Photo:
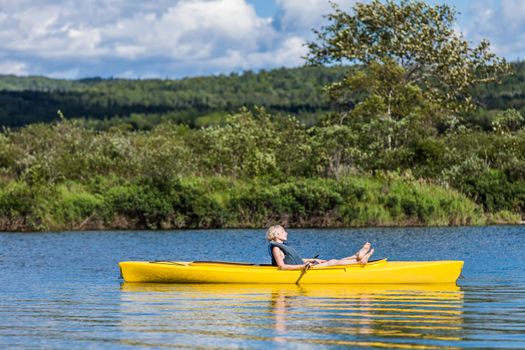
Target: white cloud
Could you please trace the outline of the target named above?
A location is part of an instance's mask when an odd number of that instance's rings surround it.
[[[24,63],[13,61],[1,61],[0,59],[0,74],[5,74],[20,75],[18,76],[24,75],[28,75],[28,72],[26,64]]]
[[[74,79],[79,78],[80,72],[79,68],[75,68],[71,69],[58,71],[54,71],[50,72],[49,73],[45,75],[52,78],[63,79]]]
[[[512,25],[524,26],[523,20],[523,16],[525,15],[525,3],[521,0],[504,0],[501,2],[502,8],[502,12],[506,19],[510,20]]]
[[[483,39],[488,39],[491,43],[494,52],[511,60],[515,59],[519,57],[523,58],[525,53],[525,20],[525,2],[521,0],[505,0],[499,1],[485,0],[481,0],[471,4],[471,7],[467,10],[466,17],[474,19],[461,27],[467,39],[475,43]]]
[[[311,33],[312,28],[318,28],[325,23],[324,15],[326,15],[332,12],[332,7],[328,0],[276,0],[277,4],[281,7],[281,13],[280,20],[282,28],[285,32],[290,32],[307,34]],[[350,10],[356,2],[355,0],[338,0],[333,2],[337,4],[344,10]]]
[[[16,0],[0,0],[0,52],[5,61],[10,63],[0,67],[4,71],[72,78],[97,75],[108,76],[157,76],[164,77],[216,73],[227,73],[233,70],[268,68],[282,66],[296,66],[304,63],[301,57],[306,54],[305,41],[311,39],[311,28],[320,26],[323,20],[322,15],[330,12],[331,8],[327,0],[276,0],[280,9],[277,18],[260,17],[246,0],[158,0],[154,2],[122,0]]]
[[[322,0],[276,0],[282,9],[281,23],[283,31],[308,31],[313,27],[319,25],[322,21],[322,15],[325,15],[330,12],[331,7],[328,1]]]
[[[248,59],[252,66],[258,63],[256,62],[263,62],[264,66],[274,68],[274,67],[291,66],[298,66],[304,63],[302,57],[306,55],[307,49],[305,46],[305,41],[302,37],[295,36],[285,39],[277,49],[271,52],[257,53],[252,54]]]
[[[220,73],[220,69],[230,71],[246,70],[255,68],[274,68],[286,66],[299,66],[304,63],[302,57],[306,55],[305,40],[301,37],[293,36],[282,41],[278,47],[271,51],[263,52],[253,52],[245,54],[237,50],[231,50],[226,55],[213,59],[208,62],[209,66],[215,68],[215,73]]]
[[[24,75],[37,74],[66,78],[79,78],[88,76],[157,77],[176,77],[286,66],[297,66],[303,64],[302,56],[306,54],[305,42],[313,39],[312,28],[320,28],[326,21],[322,16],[332,11],[328,0],[274,0],[279,9],[273,18],[258,16],[249,0],[158,0],[154,1],[122,0],[0,0],[0,73]],[[525,50],[525,0],[480,0],[472,3],[460,16],[458,30],[463,32],[468,40],[476,42],[483,38],[489,38],[496,53],[509,58],[524,57]],[[336,0],[344,10],[349,10],[357,0]]]
[[[243,0],[201,0],[157,1],[155,5],[123,0],[108,1],[98,0],[56,1],[44,0],[34,3],[24,0],[17,2],[0,0],[0,52],[30,57],[32,71],[49,75],[51,71],[45,71],[46,62],[56,63],[63,61],[68,67],[56,71],[76,72],[80,75],[98,65],[102,65],[109,61],[120,60],[127,68],[105,74],[110,75],[145,70],[139,67],[133,68],[133,64],[145,66],[149,60],[179,63],[183,66],[204,65],[217,60],[231,58],[232,52],[240,52],[229,67],[262,68],[246,58],[254,53],[268,51],[281,47],[282,34],[277,32],[273,26],[271,18],[258,17],[254,8]],[[174,68],[173,64],[165,66]]]
[[[256,50],[260,43],[275,35],[270,21],[257,17],[253,7],[247,4],[242,0],[228,0],[206,1],[182,1],[169,8],[159,16],[151,15],[146,19],[134,17],[121,22],[115,27],[106,29],[111,33],[117,33],[119,42],[132,42],[147,48],[149,55],[155,55],[168,56],[174,59],[201,59],[226,52],[233,48],[243,50]]]

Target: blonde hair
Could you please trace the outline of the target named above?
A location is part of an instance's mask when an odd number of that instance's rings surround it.
[[[268,241],[272,241],[276,239],[281,231],[282,230],[284,230],[284,227],[280,225],[276,225],[269,227],[266,233],[266,237]]]

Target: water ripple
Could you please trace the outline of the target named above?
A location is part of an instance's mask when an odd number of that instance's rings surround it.
[[[185,349],[270,349],[299,349],[396,348],[402,349],[525,348],[525,258],[522,251],[525,244],[525,226],[509,227],[461,228],[432,228],[291,230],[299,250],[312,255],[343,256],[358,243],[367,240],[374,242],[377,252],[393,260],[422,260],[463,259],[466,265],[458,285],[371,285],[367,286],[225,285],[193,285],[119,284],[117,262],[124,260],[151,260],[172,256],[182,260],[222,260],[268,262],[263,230],[201,230],[178,232],[88,232],[63,233],[0,234],[0,254],[2,265],[0,276],[0,349]],[[235,242],[237,249],[231,249],[231,242]],[[494,251],[502,252],[501,256],[495,256]]]
[[[245,344],[248,340],[251,347],[262,348],[270,344],[288,348],[310,346],[339,347],[353,346],[411,348],[435,348],[460,340],[463,329],[463,293],[456,285],[420,286],[389,285],[373,286],[298,286],[264,285],[253,286],[241,285],[184,285],[122,284],[122,330],[144,335],[151,340],[157,337],[156,346],[160,346],[164,334],[171,333],[193,337],[196,346],[207,346],[207,339],[212,338],[223,348],[232,342]]]

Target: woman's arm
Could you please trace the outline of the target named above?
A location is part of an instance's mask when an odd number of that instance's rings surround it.
[[[281,250],[281,249],[275,246],[272,249],[272,255],[278,266],[281,270],[297,270],[302,268],[306,265],[305,264],[299,265],[291,265],[284,263],[284,254]]]

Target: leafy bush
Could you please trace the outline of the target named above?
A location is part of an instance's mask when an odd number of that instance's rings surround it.
[[[413,131],[416,116],[407,117],[407,135],[397,121],[392,133],[358,125],[321,125],[308,129],[293,118],[270,115],[260,108],[253,112],[244,109],[228,118],[224,125],[198,130],[169,123],[161,124],[146,132],[116,129],[100,132],[84,128],[76,122],[63,121],[49,125],[31,125],[20,130],[0,132],[0,227],[7,227],[16,220],[23,229],[98,228],[149,228],[265,226],[270,223],[281,222],[297,226],[434,225],[481,224],[489,214],[498,215],[500,221],[514,216],[495,213],[525,213],[525,130],[507,131],[503,134],[454,129],[443,135]],[[378,133],[399,138],[374,140]]]
[[[89,192],[81,185],[74,183],[59,185],[57,189],[58,195],[52,206],[52,215],[57,225],[66,226],[71,225],[73,228],[77,224],[95,215],[100,215],[104,204],[102,196],[99,194],[94,194]]]
[[[32,209],[35,204],[35,200],[34,194],[30,187],[26,183],[19,181],[13,181],[6,184],[0,188],[0,216],[12,217],[23,216],[27,216],[32,213]]]

